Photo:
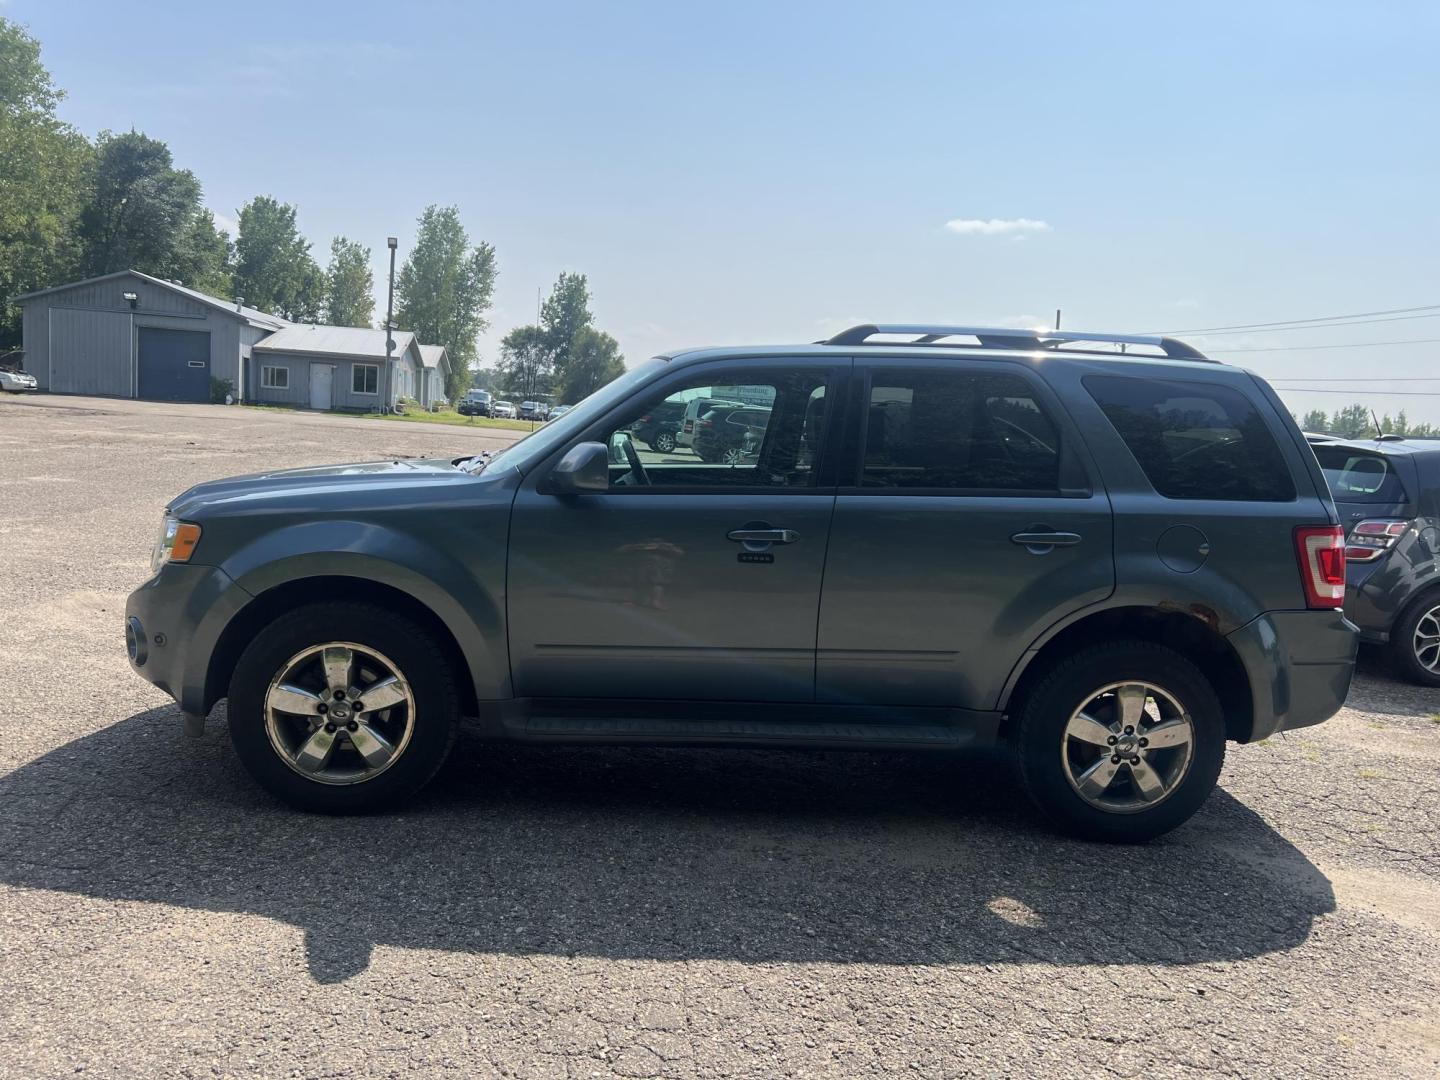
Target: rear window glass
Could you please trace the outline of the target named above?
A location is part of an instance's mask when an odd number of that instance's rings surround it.
[[[1296,493],[1290,471],[1266,423],[1250,401],[1236,390],[1216,385],[1118,376],[1089,376],[1083,382],[1137,460],[1155,490],[1167,498],[1278,502],[1294,500]]]
[[[1337,502],[1391,504],[1405,503],[1408,497],[1404,486],[1392,465],[1381,455],[1362,453],[1346,447],[1317,445],[1313,447],[1333,497]]]

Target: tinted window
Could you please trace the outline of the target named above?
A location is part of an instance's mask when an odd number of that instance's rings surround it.
[[[1338,502],[1399,504],[1407,501],[1407,494],[1399,476],[1384,456],[1356,451],[1346,447],[1317,445],[1313,448],[1326,478],[1333,498]]]
[[[880,370],[873,372],[865,425],[862,487],[953,489],[988,491],[1056,491],[1059,487],[1058,433],[1033,397],[1028,383],[1020,376],[940,370]]]
[[[611,436],[612,488],[700,488],[724,486],[807,487],[815,483],[814,468],[822,436],[827,375],[823,371],[801,370],[765,373],[747,372],[745,384],[716,385],[713,373],[703,383],[673,388],[663,399],[651,399],[629,411]],[[656,415],[680,417],[673,441],[651,438]],[[630,448],[645,476],[637,475],[624,444],[627,434]]]
[[[1083,382],[1129,448],[1157,492],[1169,498],[1253,501],[1291,501],[1296,493],[1290,471],[1266,423],[1250,401],[1235,390],[1217,385],[1122,376],[1089,376]]]

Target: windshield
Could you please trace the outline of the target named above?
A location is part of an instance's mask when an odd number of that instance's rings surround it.
[[[1359,452],[1349,447],[1316,445],[1314,450],[1335,502],[1350,503],[1398,504],[1408,501],[1407,493],[1400,478],[1388,460],[1382,455]]]
[[[652,359],[638,365],[597,390],[546,424],[490,458],[483,464],[477,463],[472,469],[514,466],[523,471],[567,441],[614,405],[628,397],[633,390],[648,381],[665,368],[666,360]]]

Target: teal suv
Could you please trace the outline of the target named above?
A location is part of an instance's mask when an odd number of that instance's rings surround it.
[[[1001,746],[1014,756],[1018,785],[1055,824],[1079,836],[1122,841],[1151,838],[1189,819],[1216,784],[1226,747],[1326,720],[1344,703],[1358,636],[1340,610],[1346,586],[1344,536],[1316,457],[1274,392],[1260,379],[1169,338],[936,326],[861,325],[815,345],[697,349],[644,362],[498,455],[307,468],[201,483],[167,507],[152,577],[129,598],[126,635],[134,670],[175,697],[192,733],[223,698],[235,751],[259,784],[301,809],[337,812],[367,809],[409,797],[440,768],[463,716],[492,738],[531,742],[955,750]],[[647,415],[713,411],[721,400],[753,417],[743,455],[699,455],[693,445],[645,446],[631,434]]]

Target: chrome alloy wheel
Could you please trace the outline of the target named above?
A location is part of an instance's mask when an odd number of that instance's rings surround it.
[[[1071,786],[1089,805],[1111,813],[1135,813],[1151,808],[1171,794],[1186,777],[1193,757],[1194,727],[1188,714],[1170,693],[1159,687],[1142,681],[1111,684],[1097,691],[1071,715],[1062,737],[1061,754],[1063,770]]]
[[[1421,667],[1432,673],[1440,674],[1440,605],[1436,605],[1422,615],[1418,621],[1413,636],[1412,647],[1417,660]]]
[[[415,706],[412,689],[393,662],[371,648],[347,642],[334,642],[305,649],[285,663],[270,684],[265,697],[266,730],[272,747],[290,768],[319,784],[348,785],[370,780],[391,766],[405,751],[414,728]]]

